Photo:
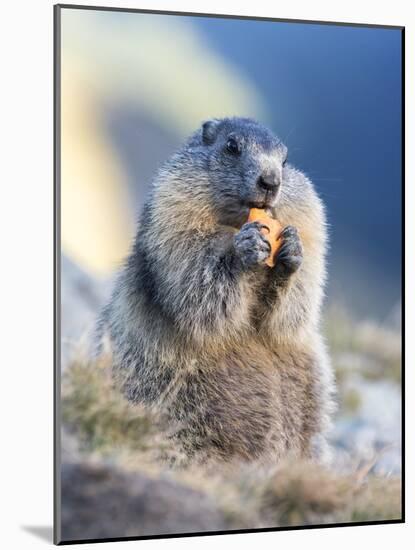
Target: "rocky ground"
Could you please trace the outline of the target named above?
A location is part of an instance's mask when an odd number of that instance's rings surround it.
[[[399,319],[395,316],[384,326],[370,322],[357,322],[335,307],[328,308],[325,329],[339,388],[339,406],[331,436],[334,455],[332,466],[325,469],[307,464],[283,464],[275,471],[259,472],[246,466],[219,472],[201,468],[176,472],[164,470],[157,461],[166,443],[157,430],[157,420],[144,411],[125,402],[114,388],[106,363],[90,363],[80,351],[85,348],[85,338],[101,304],[109,292],[110,285],[92,279],[69,260],[62,258],[62,516],[61,536],[65,541],[104,537],[143,536],[158,534],[343,522],[400,519],[401,471],[401,344]]]

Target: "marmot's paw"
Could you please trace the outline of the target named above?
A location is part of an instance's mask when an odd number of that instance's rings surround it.
[[[275,269],[280,273],[286,275],[290,275],[296,271],[297,271],[301,264],[303,259],[303,249],[301,241],[296,228],[292,226],[288,226],[282,231],[281,236],[283,242],[277,256]]]
[[[235,251],[242,264],[245,268],[264,263],[269,256],[270,255],[271,247],[267,239],[261,232],[262,228],[267,227],[263,224],[257,221],[244,224],[239,232],[235,235],[234,242]]]

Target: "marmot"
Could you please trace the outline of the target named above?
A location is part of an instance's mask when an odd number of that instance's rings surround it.
[[[189,460],[239,460],[277,463],[288,456],[315,459],[322,458],[332,405],[333,379],[319,324],[325,274],[326,231],[324,208],[309,179],[287,162],[287,148],[269,129],[246,117],[207,120],[160,170],[153,183],[149,198],[142,210],[133,248],[116,282],[113,294],[100,323],[109,336],[115,374],[126,397],[133,402],[144,404],[163,414],[174,429],[174,438]],[[263,264],[270,253],[269,243],[261,232],[261,222],[246,223],[250,207],[263,208],[285,227],[275,268]]]

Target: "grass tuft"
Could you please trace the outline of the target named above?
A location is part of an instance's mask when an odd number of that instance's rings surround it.
[[[74,436],[85,459],[90,455],[103,460],[110,458],[112,463],[125,471],[145,472],[153,477],[169,477],[181,484],[198,490],[207,495],[217,504],[230,528],[255,528],[267,526],[288,526],[396,519],[401,517],[401,483],[399,478],[376,477],[368,473],[372,467],[347,475],[310,463],[290,461],[271,472],[236,464],[229,468],[217,468],[213,471],[201,466],[194,466],[188,469],[169,470],[165,464],[157,461],[165,453],[174,452],[161,430],[161,425],[156,417],[141,407],[129,404],[123,397],[113,381],[108,360],[91,361],[79,358],[66,368],[62,382],[62,416],[64,428]],[[350,394],[348,408],[352,410],[359,406],[359,395]]]
[[[89,361],[81,358],[72,362],[65,371],[62,381],[62,417],[64,425],[76,436],[83,450],[92,451],[113,452],[116,448],[127,447],[132,450],[144,450],[148,448],[150,436],[154,431],[154,419],[141,407],[132,405],[126,401],[115,387],[107,360]]]
[[[261,507],[268,522],[282,526],[309,525],[323,523],[369,521],[377,520],[400,519],[401,515],[400,501],[401,497],[401,484],[399,479],[393,479],[374,477],[369,477],[363,481],[359,472],[353,475],[341,475],[314,464],[298,462],[285,465],[270,479],[263,491]]]

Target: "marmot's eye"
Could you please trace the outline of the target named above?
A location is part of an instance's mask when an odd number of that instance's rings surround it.
[[[226,150],[233,155],[238,155],[240,152],[240,148],[237,142],[234,138],[229,138],[226,145]]]

